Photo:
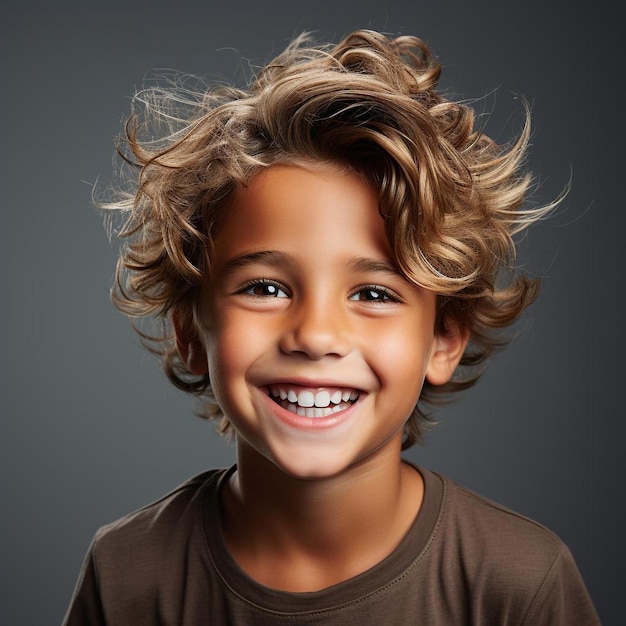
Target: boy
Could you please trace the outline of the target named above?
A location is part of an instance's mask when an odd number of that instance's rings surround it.
[[[428,471],[403,462],[401,450],[419,441],[428,422],[423,405],[473,384],[479,375],[474,371],[503,340],[496,332],[514,322],[537,294],[536,282],[513,273],[514,235],[547,212],[521,210],[530,179],[518,172],[529,134],[528,123],[515,145],[504,149],[474,129],[472,110],[435,92],[440,70],[425,43],[407,36],[392,40],[371,31],[358,31],[331,48],[307,48],[302,38],[260,72],[247,92],[224,88],[190,98],[156,91],[142,94],[147,110],[160,121],[175,121],[164,141],[142,140],[136,122],[127,125],[128,159],[140,169],[136,193],[106,206],[129,211],[114,300],[131,316],[156,315],[172,325],[173,334],[157,338],[169,378],[180,387],[203,397],[206,415],[221,418],[220,430],[236,438],[237,466],[196,476],[164,498],[100,530],[92,543],[65,623],[70,624],[576,624],[598,624],[598,619],[569,551],[553,533]],[[181,121],[180,103],[193,111]]]

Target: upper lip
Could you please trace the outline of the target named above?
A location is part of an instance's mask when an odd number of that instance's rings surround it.
[[[264,382],[261,386],[270,387],[277,387],[281,386],[286,387],[299,388],[303,390],[335,388],[350,390],[354,390],[361,393],[365,390],[358,385],[345,381],[326,379],[315,379],[289,378],[276,378],[268,382]]]

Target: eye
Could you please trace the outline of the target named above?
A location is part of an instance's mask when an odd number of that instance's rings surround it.
[[[273,281],[262,279],[255,279],[245,284],[237,293],[249,295],[254,297],[265,298],[287,298],[289,297],[282,285]]]
[[[400,302],[400,298],[397,296],[390,290],[384,287],[375,285],[367,285],[360,288],[350,296],[350,300],[371,303],[384,303],[391,302],[395,303]]]

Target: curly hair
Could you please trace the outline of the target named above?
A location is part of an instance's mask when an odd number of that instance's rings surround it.
[[[411,36],[390,37],[364,30],[352,33],[335,45],[314,46],[304,34],[255,75],[246,89],[223,86],[189,89],[184,82],[143,90],[134,97],[143,114],[130,116],[118,151],[136,172],[130,189],[100,206],[121,210],[126,217],[119,235],[123,240],[112,297],[117,307],[132,318],[148,317],[162,321],[160,333],[139,333],[162,358],[167,376],[177,387],[205,398],[202,410],[205,417],[222,418],[219,431],[227,434],[232,428],[212,397],[209,376],[192,376],[176,352],[170,325],[172,312],[191,324],[198,320],[199,291],[211,267],[213,235],[234,195],[261,169],[278,163],[321,162],[345,164],[374,185],[379,193],[379,208],[396,265],[408,281],[438,293],[437,333],[455,326],[470,334],[470,341],[452,381],[437,387],[425,382],[419,401],[405,427],[404,448],[420,441],[430,419],[425,406],[448,398],[477,382],[487,357],[508,340],[501,330],[511,325],[538,294],[538,280],[516,274],[514,235],[542,217],[554,206],[526,210],[523,206],[532,178],[521,169],[530,132],[528,107],[520,136],[509,145],[499,145],[476,128],[474,110],[468,105],[446,99],[437,89],[441,67],[424,41]]]

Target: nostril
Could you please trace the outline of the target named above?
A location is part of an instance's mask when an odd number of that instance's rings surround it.
[[[312,296],[302,301],[299,307],[292,309],[292,314],[284,329],[284,333],[280,341],[280,349],[287,354],[304,356],[314,360],[318,360],[325,356],[344,356],[349,350],[349,345],[347,333],[348,327],[343,315],[341,308],[327,298],[318,295],[314,300]]]

